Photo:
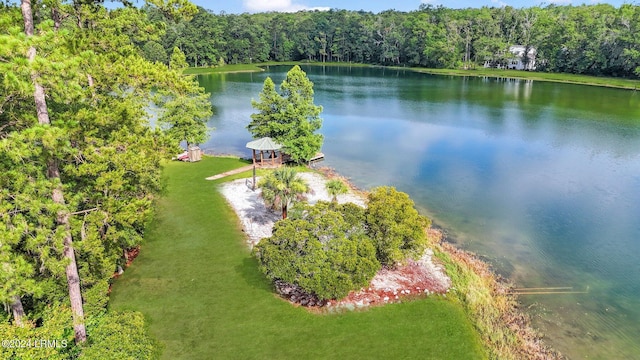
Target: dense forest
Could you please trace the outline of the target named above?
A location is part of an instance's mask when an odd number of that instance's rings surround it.
[[[517,44],[537,48],[538,71],[559,72],[605,76],[628,77],[640,77],[640,6],[627,4],[617,8],[607,4],[572,6],[549,6],[518,9],[514,7],[453,9],[422,4],[418,10],[410,12],[387,11],[377,14],[371,12],[338,10],[324,11],[308,11],[293,13],[219,14],[203,9],[190,21],[170,21],[154,8],[145,8],[152,21],[165,23],[166,33],[160,40],[139,44],[148,59],[166,62],[173,48],[178,47],[184,52],[190,66],[210,66],[225,63],[243,63],[273,61],[292,61],[345,62],[435,68],[456,68],[481,66],[485,60],[511,56],[507,47]]]
[[[153,201],[161,189],[160,166],[162,159],[175,154],[181,141],[200,142],[206,137],[211,108],[208,97],[193,79],[181,75],[179,56],[173,56],[171,66],[145,61],[135,43],[159,38],[163,30],[148,22],[142,10],[131,7],[109,10],[95,1],[21,1],[20,7],[0,3],[0,180],[0,301],[5,306],[0,309],[0,359],[96,359],[153,358],[160,350],[146,334],[143,316],[138,312],[107,312],[109,287],[115,272],[120,273],[143,238],[146,225],[153,215]],[[168,17],[185,20],[194,15],[197,7],[185,2],[177,7],[173,1],[153,0],[156,8]],[[150,106],[155,110],[155,126],[151,126]]]

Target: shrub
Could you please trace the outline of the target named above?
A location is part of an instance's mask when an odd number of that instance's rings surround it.
[[[373,189],[368,196],[368,204],[365,212],[367,233],[375,245],[378,259],[382,265],[391,266],[404,262],[408,258],[416,258],[423,254],[428,241],[425,229],[430,226],[430,220],[417,212],[413,202],[406,193],[397,191],[394,187],[383,186]]]
[[[55,303],[44,308],[41,313],[41,317],[39,326],[32,322],[23,328],[5,322],[0,323],[0,339],[8,341],[0,349],[0,359],[17,360],[27,359],[34,360],[61,360],[72,359],[76,357],[79,347],[75,345],[71,317],[71,312],[68,306]]]
[[[90,341],[89,346],[84,349],[79,359],[129,359],[134,360],[151,359],[155,359],[159,358],[161,346],[154,340],[147,335],[144,319],[142,314],[137,312],[109,312],[97,319],[93,325],[88,328],[88,333]]]
[[[261,269],[271,281],[281,280],[296,285],[323,300],[341,298],[348,295],[349,291],[366,286],[381,267],[375,256],[375,249],[370,239],[365,234],[362,222],[351,223],[346,220],[362,218],[353,207],[320,202],[315,206],[306,206],[294,216],[276,223],[271,237],[262,240],[253,250],[259,261]]]

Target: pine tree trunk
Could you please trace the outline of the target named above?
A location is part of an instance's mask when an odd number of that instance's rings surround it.
[[[53,19],[54,23],[54,30],[57,31],[58,31],[61,25],[62,19],[62,17],[60,13],[57,8],[53,7],[51,11],[51,18]]]
[[[64,210],[57,213],[57,224],[62,226],[64,230],[63,251],[63,256],[69,260],[65,270],[72,313],[75,338],[77,343],[84,342],[87,336],[84,321],[84,316],[79,275],[74,251],[69,219],[70,215],[68,211]],[[64,195],[61,184],[59,182],[60,177],[58,163],[54,160],[50,160],[48,166],[48,177],[54,181],[59,181],[53,192],[52,198],[55,203],[65,205]]]
[[[14,295],[12,300],[11,307],[14,319],[14,324],[20,327],[24,327],[24,323],[22,319],[24,316],[24,310],[21,299],[19,295]]]
[[[80,343],[86,341],[86,332],[78,271],[74,252],[69,219],[70,215],[67,210],[61,210],[57,215],[56,223],[64,228],[63,255],[69,262],[66,268],[66,274],[69,294],[72,311],[75,337],[76,342]],[[46,101],[44,88],[38,83],[38,74],[34,72],[30,75],[35,87],[34,97],[39,124],[44,125],[50,125],[50,121]],[[56,160],[52,159],[48,161],[47,170],[47,174],[49,179],[57,184],[52,194],[52,199],[55,203],[65,205],[64,195],[60,181],[59,167]],[[21,7],[25,28],[25,35],[32,36],[34,31],[34,27],[31,4],[31,0],[21,0]],[[36,55],[36,50],[33,46],[28,51],[28,58],[29,62],[34,62]]]

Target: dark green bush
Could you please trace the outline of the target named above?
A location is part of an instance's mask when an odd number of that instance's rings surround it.
[[[83,349],[80,359],[114,359],[131,360],[154,359],[159,358],[161,350],[160,345],[154,340],[147,335],[144,318],[142,314],[137,312],[109,312],[100,317],[92,324],[88,328],[88,333],[90,342],[87,347]]]
[[[397,191],[394,187],[383,186],[374,189],[369,193],[367,207],[365,211],[367,234],[373,241],[376,248],[377,257],[381,264],[387,266],[393,266],[410,258],[416,258],[423,254],[428,241],[425,230],[430,226],[430,220],[417,212],[413,202],[406,193]]]
[[[321,202],[314,206],[299,206],[290,218],[277,222],[274,227],[273,236],[262,240],[253,250],[259,261],[261,269],[270,280],[280,280],[297,285],[322,300],[342,298],[351,291],[366,286],[381,267],[375,256],[375,249],[370,239],[366,236],[362,222],[356,220],[364,218],[363,210],[354,207]]]
[[[30,324],[22,328],[6,322],[0,323],[0,339],[6,341],[0,349],[0,359],[15,360],[29,359],[34,360],[65,360],[75,358],[80,348],[75,345],[72,329],[71,312],[68,306],[55,303],[46,307],[40,312],[42,325],[38,326],[31,321],[25,321]]]

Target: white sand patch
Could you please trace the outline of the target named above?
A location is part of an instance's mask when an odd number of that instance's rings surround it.
[[[327,179],[316,173],[300,173],[299,176],[305,180],[312,190],[312,194],[308,194],[307,197],[309,204],[314,204],[319,201],[331,201],[331,197],[328,193],[325,186]],[[365,208],[365,202],[364,198],[357,194],[356,194],[349,190],[346,194],[338,195],[337,198],[339,204],[350,202]]]
[[[220,190],[237,214],[241,221],[243,230],[248,236],[247,244],[251,248],[263,238],[271,236],[274,223],[281,218],[281,213],[276,213],[265,207],[263,200],[260,196],[261,190],[252,191],[246,184],[246,179],[240,179],[225,184],[221,186]]]
[[[239,179],[234,181],[226,183],[221,186],[220,190],[237,214],[241,221],[243,230],[248,236],[247,244],[251,248],[263,238],[271,236],[274,223],[281,219],[281,211],[273,211],[265,206],[261,196],[261,190],[257,188],[254,192],[247,185],[246,179]],[[313,204],[321,200],[331,201],[331,197],[326,190],[325,185],[327,180],[321,175],[314,173],[299,173],[299,176],[307,182],[313,192],[307,195],[308,203]],[[365,206],[365,200],[360,196],[350,191],[348,193],[337,197],[339,203],[351,202],[363,207]]]

